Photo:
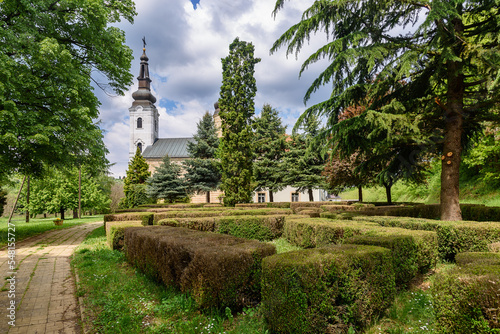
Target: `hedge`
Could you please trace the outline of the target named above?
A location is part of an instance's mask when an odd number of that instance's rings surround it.
[[[238,310],[246,306],[254,305],[260,301],[261,275],[261,262],[263,258],[276,253],[274,245],[226,235],[165,226],[150,226],[139,228],[134,227],[125,229],[125,253],[128,261],[152,278],[178,288],[183,292],[189,292],[201,309],[229,307],[233,310]]]
[[[434,220],[430,219],[408,217],[386,216],[381,217],[377,216],[355,216],[353,219],[357,221],[377,223],[381,226],[388,227],[397,227],[414,230],[418,230],[437,231],[438,226],[442,225],[443,221]]]
[[[297,208],[319,208],[324,205],[328,205],[332,203],[331,202],[327,202],[323,201],[324,202],[291,202],[290,204],[290,208],[295,214]]]
[[[107,222],[105,229],[106,229],[106,235],[108,244],[111,249],[116,250],[122,250],[124,243],[124,230],[126,227],[137,226],[142,226],[142,221],[114,221],[112,222]]]
[[[283,253],[265,258],[262,263],[262,312],[272,333],[347,333],[350,327],[357,331],[362,329],[384,312],[394,299],[395,291],[394,273],[390,250],[381,247],[354,245],[344,245],[332,247],[311,249]]]
[[[416,277],[418,273],[427,273],[431,268],[435,268],[438,260],[438,241],[436,232],[407,230],[400,228],[381,228],[368,231],[363,235],[355,236],[347,240],[346,243],[369,245],[384,247],[392,250],[396,281],[396,285],[403,288],[407,287],[411,280]]]
[[[155,223],[155,225],[169,226],[176,227],[183,227],[195,230],[211,232],[215,232],[215,217],[201,217],[197,218],[171,218],[163,219]]]
[[[450,270],[437,273],[432,288],[437,327],[441,333],[500,333],[500,327],[499,317],[500,313],[500,254],[494,253],[463,253],[457,255],[457,266]]]
[[[153,225],[153,223],[154,213],[148,212],[135,212],[131,213],[127,213],[113,214],[104,215],[104,225],[106,229],[106,223],[112,221],[134,221],[138,220],[142,222],[143,225]]]
[[[239,203],[234,206],[237,208],[290,208],[290,202],[267,202],[263,203]]]
[[[220,210],[218,207],[217,210],[202,211],[194,210],[176,211],[172,211],[156,213],[154,217],[154,223],[157,224],[160,220],[168,218],[184,218],[207,217],[227,216],[246,215],[283,215],[292,214],[291,210],[287,209],[266,208],[260,209],[249,209],[247,210],[239,208],[233,208],[229,210]]]
[[[156,204],[147,204],[139,205],[139,207],[158,208],[193,208],[202,207],[206,204],[202,203],[158,203]]]
[[[339,244],[343,243],[345,239],[362,234],[368,230],[381,227],[375,224],[350,222],[351,221],[334,221],[326,219],[310,218],[302,218],[298,219],[292,216],[286,218],[283,230],[283,236],[292,244],[304,248],[310,248],[319,247],[331,244]]]

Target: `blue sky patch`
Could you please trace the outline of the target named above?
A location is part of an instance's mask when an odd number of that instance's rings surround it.
[[[162,107],[166,108],[167,112],[170,112],[175,109],[178,109],[180,104],[178,101],[171,100],[164,98],[159,101],[159,106]]]
[[[193,5],[193,7],[196,11],[197,8],[198,3],[199,5],[200,0],[190,0]]]

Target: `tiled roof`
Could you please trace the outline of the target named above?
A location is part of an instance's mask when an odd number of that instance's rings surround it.
[[[187,149],[188,143],[195,140],[192,138],[160,138],[155,141],[153,145],[147,147],[142,154],[144,158],[163,158],[167,153],[170,158],[188,158],[189,156]]]

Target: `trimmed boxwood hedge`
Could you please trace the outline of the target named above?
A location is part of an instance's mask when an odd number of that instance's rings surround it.
[[[290,210],[291,208],[294,213],[297,213],[296,209],[299,208],[321,208],[321,206],[331,204],[331,202],[324,201],[322,202],[291,202],[290,205]]]
[[[437,273],[432,288],[437,325],[441,333],[500,333],[500,323],[499,319],[500,311],[500,254],[494,253],[461,253],[456,256],[457,266],[450,270]]]
[[[337,221],[319,218],[296,218],[292,216],[286,218],[283,230],[283,236],[292,244],[304,248],[310,248],[319,247],[331,244],[341,244],[347,239],[356,235],[360,235],[369,230],[380,227],[376,224],[346,221],[341,220]]]
[[[106,223],[112,221],[132,221],[139,220],[141,221],[143,225],[153,225],[153,223],[154,213],[148,212],[132,212],[134,213],[130,213],[110,214],[104,215],[104,225],[106,228]]]
[[[283,253],[265,258],[262,263],[262,309],[266,322],[273,333],[347,333],[350,327],[357,331],[362,329],[384,312],[394,299],[395,289],[394,272],[390,250],[380,247],[356,245],[343,245],[333,247],[302,250]]]
[[[162,282],[166,285],[172,285],[178,287],[181,291],[190,293],[201,309],[212,308],[229,307],[233,310],[238,310],[246,306],[254,305],[260,301],[261,279],[261,261],[265,257],[276,253],[274,245],[227,235],[166,226],[150,226],[139,228],[132,227],[125,229],[125,253],[128,261],[152,278]]]
[[[113,221],[111,222],[107,222],[105,227],[107,240],[109,247],[114,250],[122,250],[124,243],[124,229],[127,227],[136,226],[142,226],[142,221]]]
[[[206,217],[229,216],[234,216],[245,215],[249,216],[264,215],[287,215],[292,214],[291,210],[287,209],[270,208],[254,209],[233,208],[229,210],[218,208],[214,210],[201,211],[197,210],[171,211],[156,213],[154,217],[154,223],[157,224],[160,220],[168,218],[185,218]]]
[[[183,227],[195,230],[211,232],[215,232],[215,217],[202,217],[198,218],[169,218],[163,219],[155,223],[155,225],[169,226],[176,227]]]
[[[405,288],[418,273],[424,274],[436,266],[438,259],[438,244],[437,233],[430,231],[422,231],[408,230],[400,228],[381,228],[368,231],[363,235],[355,236],[347,240],[346,243],[370,245],[384,247],[392,250],[396,281],[396,286]]]

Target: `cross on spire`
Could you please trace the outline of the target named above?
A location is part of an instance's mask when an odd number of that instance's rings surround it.
[[[147,46],[146,42],[145,35],[142,39],[143,43],[143,47],[145,50],[146,44]]]

